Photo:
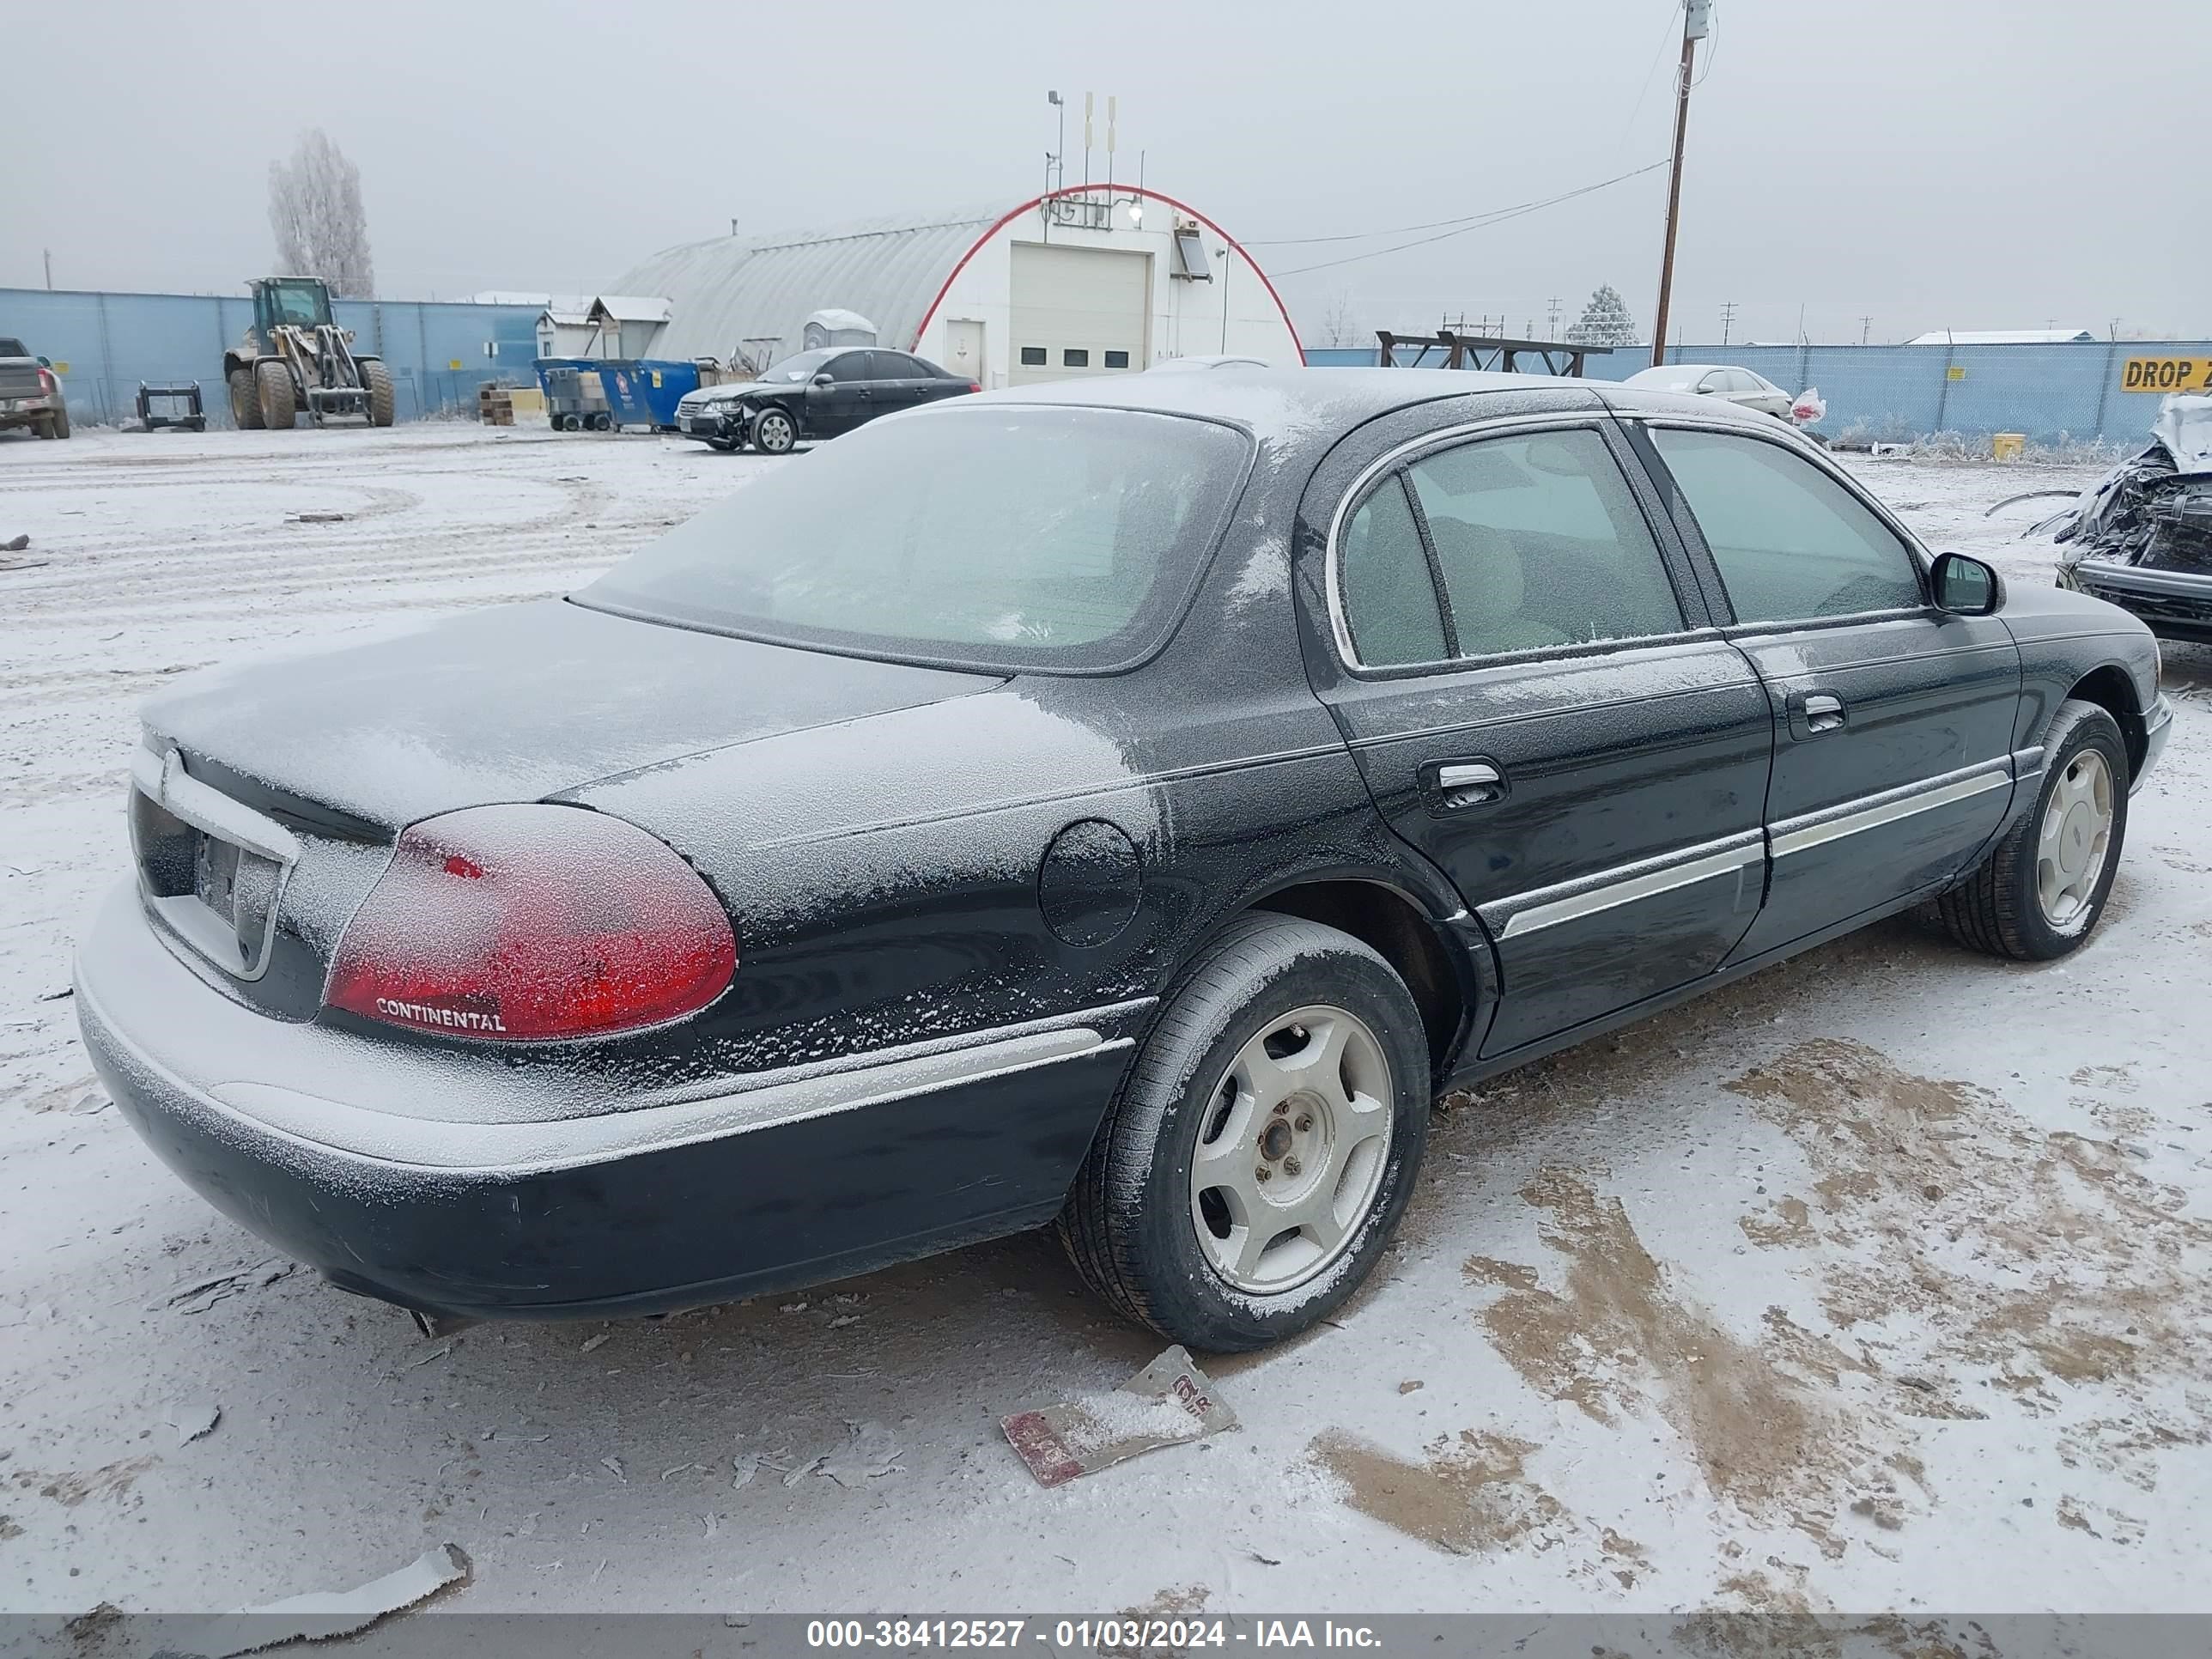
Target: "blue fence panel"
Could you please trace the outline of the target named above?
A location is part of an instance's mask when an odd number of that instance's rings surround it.
[[[2132,357],[2212,359],[2212,341],[2127,341],[2040,344],[1931,346],[1770,345],[1687,345],[1668,352],[1669,362],[1723,363],[1749,368],[1792,392],[1817,386],[1829,411],[1817,429],[1829,437],[1899,441],[1940,431],[1980,435],[1999,431],[2019,432],[2039,443],[2100,437],[2125,448],[2145,441],[2160,402],[2159,394],[2124,390],[2124,364]],[[1622,380],[1649,365],[1649,347],[1631,347],[1586,359],[1585,375],[1590,380]],[[1379,359],[1376,347],[1309,348],[1306,360],[1313,367],[1373,367]]]
[[[133,414],[138,382],[198,380],[211,427],[231,424],[221,354],[240,339],[252,322],[250,297],[0,289],[0,335],[19,336],[33,353],[50,358],[62,381],[74,423],[114,423]],[[488,380],[531,385],[538,312],[534,307],[447,302],[339,301],[332,307],[337,322],[354,331],[356,351],[383,356],[393,376],[397,417],[406,421],[447,411],[473,413],[478,387]]]

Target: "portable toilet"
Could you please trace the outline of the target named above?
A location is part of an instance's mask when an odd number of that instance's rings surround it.
[[[802,330],[802,350],[810,350],[829,347],[869,346],[877,343],[878,335],[874,324],[855,312],[840,308],[827,308],[816,311],[806,319]]]

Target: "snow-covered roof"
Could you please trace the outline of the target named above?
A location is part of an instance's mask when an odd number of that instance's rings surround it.
[[[586,298],[557,297],[548,304],[541,315],[541,320],[549,320],[557,326],[572,327],[589,326],[592,322],[591,301]]]
[[[484,290],[468,295],[469,302],[488,305],[535,306],[544,308],[550,304],[554,296],[544,292],[507,290]]]
[[[638,295],[601,295],[592,302],[593,307],[618,322],[641,322],[657,323],[668,321],[672,303],[668,297]]]
[[[2091,343],[2098,337],[2089,330],[2043,330],[1986,331],[1930,331],[1906,341],[1908,345],[1923,346]]]
[[[665,250],[621,277],[622,288],[669,295],[673,315],[653,349],[662,357],[728,356],[747,340],[778,340],[785,352],[797,349],[806,317],[826,307],[852,310],[873,321],[884,344],[909,344],[934,297],[963,253],[1002,216],[1003,209],[985,209],[924,216],[907,215],[808,233],[751,237],[721,237]]]

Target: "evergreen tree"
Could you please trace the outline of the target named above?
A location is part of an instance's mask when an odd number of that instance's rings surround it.
[[[1609,284],[1601,284],[1595,290],[1580,319],[1566,331],[1565,338],[1570,343],[1590,345],[1618,346],[1635,342],[1635,323],[1619,292]]]

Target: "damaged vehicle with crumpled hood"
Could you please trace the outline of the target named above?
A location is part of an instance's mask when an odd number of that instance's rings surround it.
[[[2072,509],[2041,525],[2068,549],[2061,556],[2057,584],[2106,600],[2135,614],[2156,634],[2172,640],[2212,643],[2212,395],[2177,395],[2166,398],[2153,427],[2154,442],[2082,494]]]

